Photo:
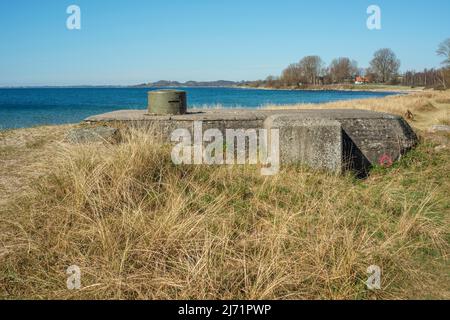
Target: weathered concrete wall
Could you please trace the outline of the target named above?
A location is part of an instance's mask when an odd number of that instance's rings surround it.
[[[279,129],[280,155],[280,163],[299,163],[306,164],[313,168],[324,169],[336,172],[342,172],[343,168],[343,143],[342,126],[338,121],[325,119],[298,119],[289,115],[274,115],[267,118],[264,122],[264,128],[270,130]]]
[[[386,155],[394,161],[398,160],[400,156],[412,148],[417,142],[417,138],[414,132],[408,124],[400,117],[392,117],[394,118],[368,119],[344,119],[340,120],[342,127],[349,139],[353,142],[355,146],[361,150],[364,155],[371,164],[378,164],[381,157]]]
[[[216,128],[222,131],[225,136],[225,129],[240,129],[277,128],[281,129],[281,161],[304,163],[317,168],[321,168],[340,172],[346,169],[350,169],[365,173],[369,166],[379,164],[383,159],[389,162],[397,160],[417,143],[417,138],[414,132],[405,120],[401,117],[389,114],[364,110],[337,109],[299,110],[229,109],[207,109],[205,110],[192,110],[188,113],[183,115],[166,115],[162,116],[148,115],[145,110],[123,110],[86,118],[87,122],[119,123],[123,125],[139,127],[153,127],[164,138],[169,140],[172,132],[179,128],[185,128],[193,132],[194,121],[202,121],[203,129]]]
[[[324,121],[321,129],[320,122],[308,124],[311,120],[334,121],[340,124],[342,139],[342,151],[340,160],[343,170],[352,169],[362,174],[366,173],[370,166],[380,164],[384,161],[393,162],[397,160],[417,143],[417,138],[413,130],[401,117],[380,113],[355,110],[326,110],[315,114],[305,113],[293,113],[286,115],[280,115],[270,116],[265,123],[265,127],[270,128],[272,123],[276,123],[275,127],[279,128],[283,131],[291,132],[296,129],[299,133],[290,139],[280,138],[285,145],[295,149],[298,144],[303,145],[314,143],[323,147],[317,146],[309,150],[310,155],[305,160],[305,156],[300,152],[294,162],[304,163],[316,168],[317,154],[323,154],[318,163],[324,168],[329,168],[331,163],[338,163],[338,158],[333,161],[328,158],[334,154],[333,146],[337,147],[339,141],[334,141],[329,134],[330,127]],[[315,137],[303,128],[306,127],[315,128]],[[288,159],[292,160],[294,155],[290,154]],[[330,146],[329,141],[333,141]]]

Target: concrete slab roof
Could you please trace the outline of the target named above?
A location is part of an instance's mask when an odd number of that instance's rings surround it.
[[[121,110],[92,116],[85,119],[88,122],[129,121],[156,121],[160,120],[165,121],[169,120],[184,121],[228,121],[263,120],[272,115],[283,115],[294,114],[298,117],[309,119],[389,119],[398,119],[402,117],[385,113],[366,110],[350,109],[258,109],[190,109],[187,114],[179,115],[159,115],[149,114],[147,110]]]

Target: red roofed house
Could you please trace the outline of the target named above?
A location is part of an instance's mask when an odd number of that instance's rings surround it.
[[[365,77],[360,76],[356,76],[355,80],[355,84],[365,84],[369,82],[369,80]]]

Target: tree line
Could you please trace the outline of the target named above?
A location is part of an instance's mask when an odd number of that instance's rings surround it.
[[[401,63],[394,52],[388,48],[379,49],[375,52],[368,68],[359,68],[357,61],[353,60],[348,57],[340,57],[332,60],[327,67],[321,57],[316,55],[303,57],[298,63],[291,64],[283,70],[280,77],[270,76],[264,80],[252,83],[253,86],[282,87],[298,87],[339,84],[361,82],[411,86],[438,87],[442,87],[446,88],[450,81],[450,37],[438,46],[437,55],[444,57],[443,67],[438,69],[427,69],[417,72],[413,70],[406,71],[402,74],[399,72]]]

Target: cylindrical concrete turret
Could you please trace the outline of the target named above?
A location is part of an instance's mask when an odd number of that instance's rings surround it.
[[[160,90],[156,91],[148,91],[148,109],[149,113],[154,114],[162,115],[167,114],[185,114],[187,107],[187,100],[185,91],[175,90]]]

